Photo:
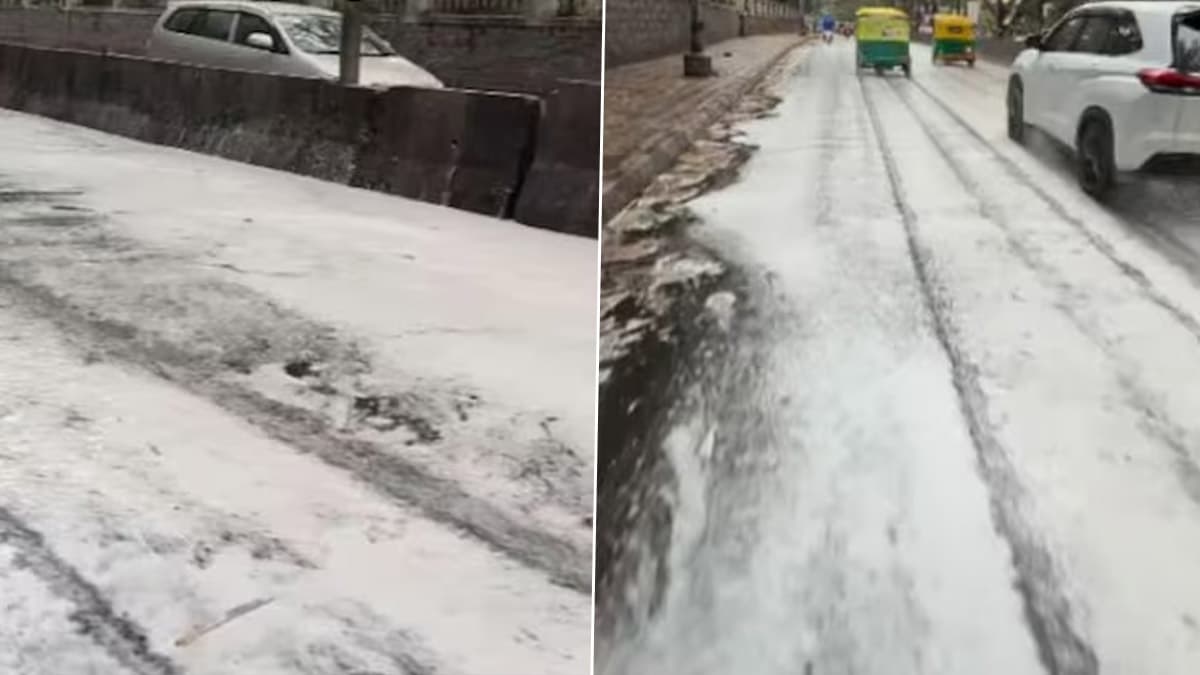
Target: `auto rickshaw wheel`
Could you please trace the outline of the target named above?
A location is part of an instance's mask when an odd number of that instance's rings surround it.
[[[975,66],[975,60],[976,59],[972,58],[967,61],[968,68],[974,68]]]
[[[881,76],[883,76],[885,71],[883,66],[881,65],[875,65],[874,68],[876,75]]]
[[[911,78],[911,65],[906,63],[902,67],[902,69],[906,78]]]

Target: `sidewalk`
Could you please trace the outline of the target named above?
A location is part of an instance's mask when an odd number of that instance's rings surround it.
[[[706,51],[712,56],[717,77],[686,80],[682,75],[682,56],[678,54],[608,70],[605,77],[604,170],[603,218],[607,222],[641,193],[657,175],[668,169],[682,152],[711,124],[757,83],[783,55],[803,41],[796,33],[735,39],[709,46]]]

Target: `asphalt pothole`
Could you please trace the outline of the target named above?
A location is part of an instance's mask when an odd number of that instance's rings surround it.
[[[314,362],[302,359],[288,361],[284,366],[284,371],[289,376],[298,379],[303,379],[312,376],[318,375],[320,371]]]
[[[339,428],[348,432],[370,431],[384,433],[405,430],[410,433],[404,445],[429,445],[443,440],[443,434],[435,420],[444,416],[431,409],[431,403],[415,393],[379,392],[339,365],[336,359],[332,362],[306,355],[289,359],[277,365],[288,378],[302,384],[302,390],[325,400],[320,406],[333,416]],[[481,403],[478,396],[469,394],[456,397],[451,406],[459,421],[468,421],[469,410]]]
[[[427,444],[434,443],[442,439],[442,434],[429,420],[412,412],[402,397],[391,395],[354,396],[351,409],[361,424],[379,431],[391,431],[404,427],[416,436],[409,443],[417,442]]]

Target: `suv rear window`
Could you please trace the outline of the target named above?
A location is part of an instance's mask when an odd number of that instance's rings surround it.
[[[1175,68],[1183,72],[1196,73],[1200,72],[1200,12],[1195,12],[1177,18],[1174,43],[1175,55]]]

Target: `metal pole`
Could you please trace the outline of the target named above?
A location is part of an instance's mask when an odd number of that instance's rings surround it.
[[[359,81],[362,34],[362,24],[361,3],[357,0],[347,0],[343,5],[342,26],[339,64],[340,68],[339,81],[344,85],[357,85]]]
[[[714,75],[711,58],[705,54],[702,38],[703,24],[701,16],[701,0],[690,0],[690,42],[689,51],[684,54],[684,77],[709,77]]]

